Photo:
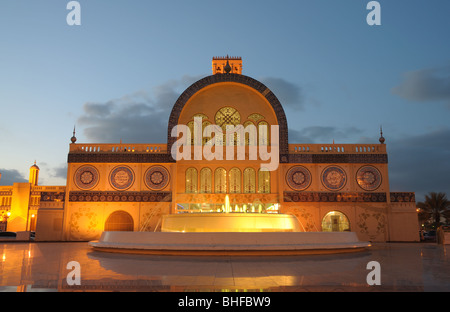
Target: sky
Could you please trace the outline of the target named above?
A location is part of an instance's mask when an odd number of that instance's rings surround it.
[[[30,166],[36,161],[40,169],[40,185],[65,185],[70,140],[75,124],[77,143],[166,143],[167,121],[173,105],[181,93],[195,81],[211,74],[211,60],[213,56],[241,56],[243,60],[243,73],[266,84],[280,100],[288,117],[289,143],[373,143],[378,143],[381,125],[386,140],[389,162],[389,179],[391,191],[416,192],[416,200],[421,201],[427,192],[450,192],[450,83],[450,0],[379,0],[381,25],[367,25],[368,0],[291,0],[168,1],[79,0],[81,25],[69,26],[66,19],[69,13],[66,0],[0,0],[0,160],[1,186],[27,180]]]

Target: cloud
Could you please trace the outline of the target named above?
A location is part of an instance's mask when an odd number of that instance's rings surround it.
[[[421,102],[434,101],[445,101],[450,103],[450,66],[445,66],[441,68],[425,69],[405,73],[403,82],[398,86],[391,89],[392,93],[409,100]]]
[[[83,133],[89,142],[102,143],[113,143],[121,140],[128,143],[167,143],[167,124],[173,105],[184,90],[202,77],[184,76],[177,80],[170,80],[150,90],[140,90],[117,99],[110,100],[102,103],[92,102],[85,103],[83,107],[83,113],[78,119],[78,124],[83,127]],[[267,77],[260,80],[275,93],[284,106],[293,106],[297,109],[302,107],[301,91],[299,87],[283,79]]]
[[[79,117],[78,122],[84,129],[84,134],[89,141],[99,143],[109,143],[121,141],[131,143],[145,143],[149,142],[158,143],[165,143],[167,140],[167,125],[170,113],[173,106],[180,94],[191,84],[201,78],[200,77],[185,76],[178,80],[172,80],[158,86],[150,90],[140,90],[131,94],[126,95],[121,98],[108,101],[104,103],[85,103],[83,107],[83,115]]]
[[[281,103],[285,107],[292,107],[300,110],[304,110],[304,103],[301,88],[298,86],[281,78],[269,77],[260,78],[260,82],[266,85],[277,97]]]
[[[448,161],[450,158],[450,128],[445,128],[419,135],[400,138],[387,143],[389,162],[389,167],[390,185],[391,191],[407,191],[416,192],[416,201],[422,201],[425,194],[429,192],[445,192],[450,195],[450,162]]]
[[[340,129],[336,127],[328,126],[309,126],[311,127],[306,127],[300,130],[289,129],[289,143],[308,143],[312,144],[319,143],[330,143],[334,140],[341,143],[345,140],[354,138],[361,135],[363,131],[355,127],[348,127]]]
[[[50,173],[51,177],[55,178],[59,178],[66,179],[67,177],[67,173],[68,167],[66,162],[65,164],[63,164],[58,167],[56,167],[52,168],[52,173]]]
[[[19,171],[15,169],[0,169],[1,176],[0,181],[0,185],[6,186],[13,185],[13,183],[21,183],[28,182],[28,180],[23,177],[21,173],[19,173]]]

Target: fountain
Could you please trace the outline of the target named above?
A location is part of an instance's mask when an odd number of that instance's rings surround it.
[[[161,232],[103,232],[99,241],[93,241],[88,244],[96,250],[110,252],[169,255],[288,255],[336,253],[360,251],[370,246],[369,242],[360,242],[354,232],[306,232],[301,230],[300,223],[294,215],[271,213],[233,212],[228,195],[226,195],[222,213],[194,213],[172,214],[162,216]]]
[[[223,207],[223,213],[208,213],[172,214],[162,216],[161,232],[253,232],[301,232],[300,226],[296,217],[292,215],[263,213],[260,211],[257,213],[237,212],[233,212],[230,204],[229,195],[225,195],[225,204]]]

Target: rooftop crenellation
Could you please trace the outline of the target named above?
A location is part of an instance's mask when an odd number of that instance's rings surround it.
[[[226,74],[230,73],[235,74],[242,74],[242,58],[240,57],[228,56],[228,55],[224,57],[218,56],[214,56],[212,60],[212,66],[213,74]]]
[[[215,56],[214,55],[213,60],[242,60],[242,57],[228,56],[228,55],[224,57],[219,56]]]

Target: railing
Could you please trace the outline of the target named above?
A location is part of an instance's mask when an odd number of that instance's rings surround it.
[[[382,144],[289,144],[289,153],[348,153],[346,154],[355,153],[366,153],[368,154],[373,153],[377,154],[382,153],[386,153],[386,145]]]
[[[70,152],[75,153],[167,153],[167,144],[125,144],[70,144]]]
[[[9,194],[10,192],[12,195],[13,187],[13,186],[0,186],[0,192],[4,192],[5,194],[3,195],[6,195],[7,192]]]
[[[289,144],[289,153],[358,153],[375,154],[386,153],[386,145],[382,144]],[[70,144],[70,153],[167,153],[167,144],[125,144]]]
[[[66,186],[32,186],[32,191],[43,192],[65,192]]]

